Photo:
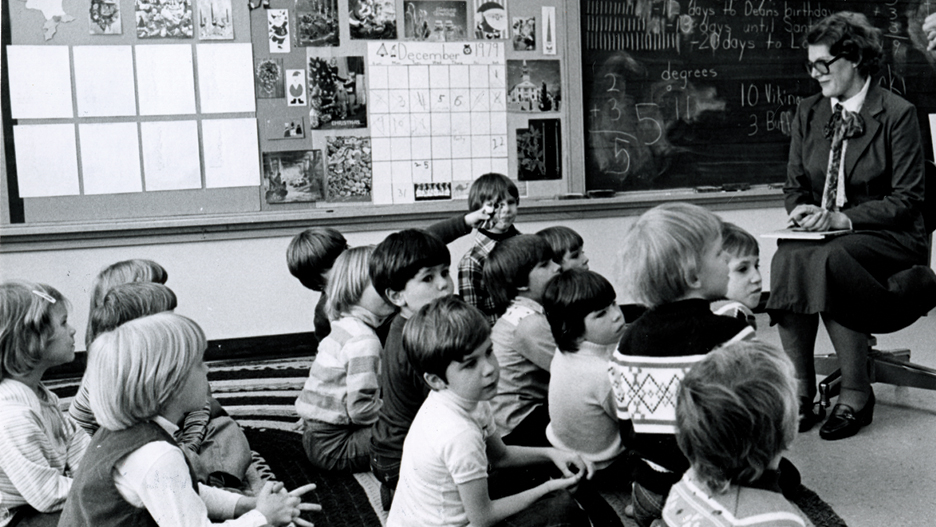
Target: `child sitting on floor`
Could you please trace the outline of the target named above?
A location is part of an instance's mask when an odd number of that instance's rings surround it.
[[[608,374],[608,364],[624,332],[625,322],[612,285],[604,277],[591,271],[572,269],[563,272],[549,282],[544,293],[543,304],[558,350],[551,361],[548,403],[550,422],[546,429],[547,438],[554,447],[579,453],[583,458],[593,462],[600,475],[625,452],[618,423],[614,396]],[[620,474],[612,470],[611,478],[620,478]]]
[[[554,226],[542,230],[536,233],[547,241],[553,253],[553,259],[560,267],[562,271],[573,269],[589,270],[588,264],[589,260],[583,249],[584,241],[580,235],[572,229],[564,226]]]
[[[234,420],[229,417],[208,391],[204,407],[186,414],[184,421],[175,438],[195,473],[198,482],[217,487],[238,488],[249,494],[259,491],[262,482],[256,469],[251,463],[251,451],[247,438]],[[148,315],[174,310],[177,305],[176,297],[172,290],[162,284],[147,282],[131,282],[113,286],[104,296],[98,306],[90,315],[91,339],[105,332],[115,329],[124,323]],[[91,436],[97,431],[99,425],[90,407],[89,384],[88,376],[84,376],[74,400],[69,407],[69,414]]]
[[[397,482],[404,440],[414,417],[428,394],[429,388],[408,360],[402,345],[403,327],[407,320],[424,305],[437,298],[453,294],[453,284],[449,269],[451,263],[449,251],[439,239],[425,231],[408,229],[390,235],[376,247],[370,258],[370,271],[375,288],[387,301],[400,309],[393,319],[381,359],[380,386],[383,403],[373,430],[371,469],[381,482],[381,496],[384,509],[388,511]]]
[[[473,182],[469,190],[468,204],[470,211],[484,210],[490,213],[490,218],[478,227],[471,249],[465,253],[458,265],[458,288],[460,296],[468,303],[477,307],[484,313],[491,327],[496,322],[499,312],[493,300],[489,295],[483,272],[487,258],[497,243],[519,234],[514,224],[518,213],[519,192],[515,184],[503,174],[489,173],[483,175]]]
[[[267,483],[255,498],[200,484],[173,437],[185,414],[203,407],[208,389],[207,368],[203,360],[206,343],[204,333],[193,321],[173,313],[159,313],[127,322],[116,329],[98,336],[90,348],[87,375],[92,386],[90,405],[102,428],[95,434],[76,476],[59,524],[71,527],[102,527],[132,525],[157,525],[162,527],[209,524],[209,518],[237,520],[224,523],[229,526],[296,525],[308,527],[313,525],[298,517],[300,511],[317,510],[318,506],[301,503],[301,495],[314,487],[309,484],[290,493],[280,492],[281,484]]]
[[[762,288],[762,279],[759,269],[759,246],[756,239],[748,232],[732,223],[724,222],[722,231],[723,247],[729,258],[729,280],[725,300],[716,301],[712,303],[712,309],[716,314],[735,317],[741,319],[756,329],[756,322],[753,311],[760,303]]]
[[[753,341],[733,343],[714,350],[693,366],[680,383],[676,410],[677,442],[692,465],[670,491],[662,517],[670,527],[786,526],[790,527],[812,525],[799,509],[784,497],[779,484],[781,456],[797,435],[799,401],[794,368],[786,354],[765,343]]]
[[[543,238],[535,235],[519,235],[501,242],[491,251],[484,269],[484,275],[490,296],[499,310],[507,309],[492,328],[491,338],[501,371],[497,395],[492,402],[499,431],[507,444],[530,446],[549,446],[544,430],[549,421],[547,402],[551,363],[556,346],[541,304],[546,283],[557,274],[559,266],[553,261],[550,247]]]
[[[456,296],[446,296],[430,303],[419,310],[404,326],[403,344],[410,361],[432,390],[417,414],[405,440],[398,487],[387,521],[388,527],[494,525],[589,526],[588,519],[567,491],[583,478],[590,478],[593,466],[575,454],[556,449],[507,446],[501,441],[488,403],[497,391],[498,366],[492,352],[488,329],[481,312]],[[488,467],[517,467],[550,462],[561,471],[562,477],[493,501],[488,492]]]
[[[47,369],[74,360],[74,329],[67,322],[68,309],[67,302],[59,292],[50,286],[23,281],[11,281],[0,284],[0,526],[57,526],[60,513],[73,482],[72,477],[88,447],[91,438],[60,411],[58,397],[45,387],[40,380]]]
[[[728,258],[722,248],[721,223],[718,217],[701,207],[684,203],[667,203],[653,208],[641,215],[628,231],[621,243],[622,282],[629,290],[631,299],[650,308],[627,328],[611,363],[611,381],[615,394],[619,419],[632,422],[635,435],[632,448],[640,459],[635,470],[633,488],[635,519],[641,527],[648,527],[662,512],[663,502],[671,487],[690,466],[675,441],[675,391],[684,372],[715,347],[726,342],[754,337],[754,330],[738,319],[714,315],[710,309],[710,302],[725,297],[728,281]]]
[[[332,321],[330,334],[319,343],[317,353],[302,391],[296,402],[296,409],[304,424],[303,445],[311,463],[320,469],[361,472],[369,470],[372,430],[382,404],[378,381],[382,347],[375,330],[396,310],[375,291],[370,278],[368,260],[373,250],[372,246],[349,248],[337,258],[326,288],[328,314]]]
[[[91,315],[100,304],[107,292],[115,285],[132,282],[150,282],[165,284],[168,278],[168,274],[162,266],[152,260],[144,259],[131,259],[114,263],[105,268],[97,275],[91,288],[89,312],[89,318],[85,335],[86,350],[93,340],[93,332],[91,326]]]

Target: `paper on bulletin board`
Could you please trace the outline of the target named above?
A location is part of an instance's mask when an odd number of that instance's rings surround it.
[[[136,115],[136,103],[134,87],[132,50],[130,46],[74,46],[73,50],[78,117],[95,117],[132,116]]]
[[[139,192],[143,191],[141,174],[137,123],[130,123],[99,123],[79,125],[79,140],[81,147],[82,177],[85,195]]]
[[[76,195],[80,194],[79,187],[76,141],[74,124],[31,125],[16,125],[13,130],[19,194],[22,198]]]
[[[137,81],[141,115],[165,115],[194,114],[196,110],[192,48],[190,44],[175,44],[171,45],[136,45]]]
[[[206,188],[260,186],[258,137],[256,118],[238,119],[202,120],[202,133],[204,145],[205,172]]]
[[[936,159],[936,114],[929,114],[929,122],[931,135],[933,144],[932,145],[934,155],[934,159]]]
[[[143,154],[144,176],[146,191],[196,189],[201,187],[201,178],[197,126],[196,121],[157,121],[141,123]]]
[[[233,43],[229,44],[197,44],[199,92],[202,113],[256,112],[256,105],[254,93],[253,59],[251,43]]]
[[[68,46],[7,46],[7,55],[10,85],[11,115],[13,119],[28,118],[73,118],[71,77]]]

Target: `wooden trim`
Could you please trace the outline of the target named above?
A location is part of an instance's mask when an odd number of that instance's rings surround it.
[[[303,229],[318,225],[335,227],[345,232],[356,232],[425,227],[428,223],[465,212],[465,201],[424,204],[384,206],[363,205],[300,211],[267,212],[127,220],[41,224],[3,225],[0,231],[0,253],[57,250],[195,242],[214,240],[264,238],[278,236],[291,236]],[[521,199],[520,220],[526,222],[634,216],[660,203],[671,201],[688,201],[716,210],[770,208],[782,206],[782,190],[760,185],[744,191],[700,193],[687,189],[619,193],[611,198],[547,199]]]

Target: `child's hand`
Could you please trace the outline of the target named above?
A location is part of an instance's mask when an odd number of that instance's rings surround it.
[[[590,480],[594,472],[594,464],[590,461],[582,459],[577,453],[551,448],[549,453],[549,457],[561,472],[566,479],[572,477],[576,478],[576,482],[583,477]]]
[[[489,228],[492,224],[491,220],[495,209],[494,205],[487,201],[480,209],[471,212],[466,215],[465,218],[466,225],[472,228],[479,228],[477,229]]]
[[[266,482],[257,498],[256,510],[260,511],[271,525],[276,526],[287,525],[291,523],[301,527],[313,527],[313,524],[298,517],[302,511],[321,511],[321,506],[317,504],[302,503],[301,496],[315,488],[315,484],[308,484],[287,493],[282,483]]]

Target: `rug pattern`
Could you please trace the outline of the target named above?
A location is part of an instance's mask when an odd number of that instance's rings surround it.
[[[290,358],[273,360],[219,361],[209,362],[209,380],[214,396],[231,416],[242,426],[254,452],[254,458],[263,476],[283,482],[288,489],[314,482],[318,488],[307,494],[306,501],[322,504],[322,512],[304,513],[304,517],[319,527],[382,527],[386,521],[386,514],[380,506],[379,485],[374,475],[325,473],[311,466],[306,457],[301,442],[301,421],[295,411],[294,404],[307,377],[312,358]],[[595,527],[636,527],[636,523],[622,513],[630,499],[626,484],[612,492],[592,493],[578,497]],[[821,498],[808,488],[802,486],[799,498],[795,502],[817,527],[842,527],[846,524]],[[47,386],[60,397],[63,408],[67,407],[77,391],[79,379],[60,379],[47,382]]]

